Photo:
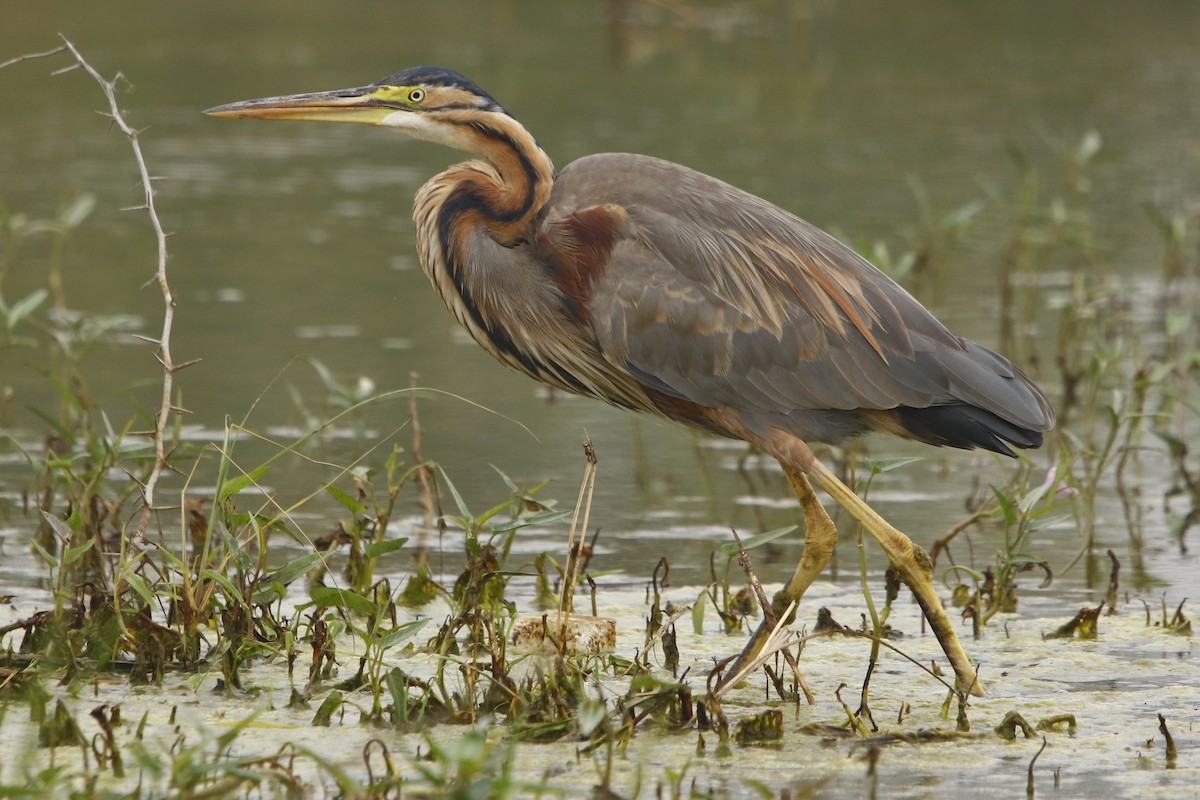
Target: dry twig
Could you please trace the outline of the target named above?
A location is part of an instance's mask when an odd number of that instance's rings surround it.
[[[156,507],[155,493],[158,482],[163,472],[168,466],[168,453],[165,442],[167,428],[172,414],[182,410],[172,405],[173,379],[176,372],[189,364],[175,364],[169,347],[176,303],[167,278],[167,235],[164,231],[155,207],[153,182],[140,146],[137,133],[126,121],[117,102],[116,85],[124,77],[118,72],[112,80],[107,80],[83,58],[72,42],[61,36],[66,50],[70,52],[77,64],[100,85],[109,104],[109,111],[105,114],[130,141],[144,194],[144,203],[127,210],[145,210],[154,232],[157,245],[157,263],[154,276],[148,283],[157,282],[163,296],[164,310],[162,330],[158,339],[146,339],[159,347],[157,357],[163,369],[161,403],[155,418],[155,425],[152,434],[155,450],[155,461],[145,482],[142,486],[143,504],[137,527],[130,544],[140,549]],[[54,51],[28,56],[33,57],[61,52],[63,47]]]

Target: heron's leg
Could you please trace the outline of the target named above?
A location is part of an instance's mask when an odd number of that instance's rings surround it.
[[[817,497],[804,473],[783,463],[784,470],[799,501],[805,518],[806,538],[803,554],[792,576],[773,600],[771,614],[764,612],[763,619],[739,656],[725,674],[732,678],[757,657],[766,645],[776,622],[788,611],[789,604],[798,604],[806,591],[829,563],[837,543],[837,528]]]
[[[798,604],[806,591],[830,562],[837,543],[837,527],[821,504],[805,474],[784,464],[784,470],[802,508],[806,525],[806,540],[802,557],[791,578],[781,591],[788,601]]]
[[[879,543],[899,577],[912,591],[956,674],[956,684],[959,691],[981,696],[985,693],[936,592],[932,578],[932,564],[927,553],[885,520],[864,501],[817,460],[812,459],[806,471],[815,483],[826,492],[871,534]]]

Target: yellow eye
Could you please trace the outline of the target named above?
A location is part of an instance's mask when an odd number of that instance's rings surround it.
[[[409,91],[408,100],[410,103],[419,104],[425,99],[426,93],[422,88],[414,88]]]

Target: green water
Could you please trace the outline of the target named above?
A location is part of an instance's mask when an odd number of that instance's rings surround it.
[[[761,195],[868,250],[880,241],[894,257],[927,242],[922,196],[935,218],[975,202],[981,209],[961,241],[938,240],[929,270],[904,280],[956,332],[998,347],[1000,268],[1010,247],[1021,162],[1029,163],[1043,209],[1058,195],[1089,216],[1090,248],[1058,247],[1045,257],[1023,362],[1057,401],[1062,385],[1051,364],[1069,270],[1121,275],[1135,320],[1155,319],[1164,244],[1144,208],[1151,204],[1196,223],[1200,196],[1200,4],[1186,3],[1001,2],[562,2],[306,4],[270,0],[237,4],[11,2],[0,8],[0,60],[55,47],[62,31],[103,74],[125,73],[120,103],[141,136],[170,243],[170,278],[178,303],[173,345],[176,361],[200,360],[176,378],[191,441],[218,439],[227,418],[283,442],[334,407],[310,360],[322,362],[345,384],[387,392],[416,382],[445,394],[421,396],[422,445],[477,511],[508,497],[495,466],[521,485],[553,480],[540,496],[573,502],[584,466],[579,443],[587,432],[601,457],[592,524],[602,529],[592,569],[620,571],[601,580],[600,613],[619,619],[621,655],[632,658],[643,648],[643,582],[663,555],[672,562],[670,601],[693,603],[730,525],[747,534],[793,522],[796,512],[779,475],[754,463],[739,473],[742,450],[576,398],[554,397],[496,364],[458,331],[416,264],[410,199],[423,181],[461,155],[360,126],[262,124],[205,118],[201,109],[244,98],[360,85],[412,64],[441,63],[471,76],[528,126],[560,167],[587,153],[626,150],[677,160]],[[1018,796],[1039,741],[1000,742],[988,732],[1007,711],[1078,716],[1079,734],[1053,733],[1036,777],[1040,797],[1196,797],[1197,667],[1194,641],[1142,621],[1142,604],[1196,597],[1197,556],[1169,528],[1188,503],[1163,496],[1176,480],[1157,440],[1128,473],[1143,538],[1132,540],[1109,476],[1100,487],[1096,554],[1111,547],[1123,563],[1121,615],[1102,618],[1098,642],[1044,641],[1044,634],[1103,597],[1108,572],[1090,581],[1079,564],[1062,575],[1084,543],[1070,521],[1039,533],[1029,548],[1061,574],[1047,590],[1022,574],[1020,613],[993,621],[982,642],[965,641],[991,692],[970,709],[978,740],[884,748],[879,797]],[[0,201],[9,212],[49,218],[74,193],[94,193],[97,208],[69,241],[63,262],[68,307],[133,320],[83,361],[89,396],[117,427],[157,401],[159,375],[152,349],[129,334],[156,335],[161,318],[152,233],[138,205],[140,190],[127,143],[94,112],[105,104],[96,86],[59,56],[0,69]],[[722,796],[759,796],[748,782],[826,797],[864,797],[873,790],[859,748],[797,730],[802,723],[841,724],[836,686],[858,682],[867,656],[861,642],[816,640],[801,660],[819,703],[785,712],[785,749],[735,748],[732,759],[697,753],[699,733],[639,732],[617,771],[622,792],[642,769],[648,787],[686,762],[700,789]],[[103,680],[70,701],[85,720],[88,704],[125,703],[127,720],[147,713],[156,754],[199,725],[219,731],[254,712],[253,745],[273,752],[281,739],[307,742],[360,779],[363,738],[381,735],[413,764],[427,746],[418,734],[379,733],[348,713],[332,736],[311,727],[311,713],[286,710],[288,683],[279,663],[256,665],[250,681],[262,692],[211,703],[216,673],[187,675],[159,690]],[[32,479],[10,441],[37,447],[48,431],[32,409],[56,410],[40,349],[0,349],[0,596],[0,626],[50,606],[44,566],[25,544],[34,519],[20,511]],[[878,439],[866,443],[871,456],[920,455],[925,460],[880,477],[870,499],[881,512],[926,545],[961,518],[972,490],[1004,481],[1009,463]],[[406,397],[371,406],[299,459],[283,460],[265,479],[286,506],[315,491],[333,472],[315,462],[380,464],[387,448],[367,453],[383,435],[411,444]],[[872,701],[885,731],[954,726],[938,716],[942,689],[886,652]],[[563,792],[586,793],[599,771],[572,741],[520,750],[522,776],[555,775]],[[863,613],[852,536],[840,547],[840,580],[815,584],[798,618],[810,626],[822,604],[850,625]],[[46,285],[53,247],[44,235],[28,242],[0,288],[7,303]],[[679,629],[696,694],[712,659],[738,649],[710,613],[703,636]],[[16,780],[34,728],[14,704],[0,726],[1,782]],[[346,511],[320,496],[291,516],[292,527],[315,539]],[[988,525],[955,546],[960,563],[988,564],[1001,533]],[[902,646],[924,661],[939,655],[909,604],[892,621],[911,636]],[[763,579],[780,580],[800,554],[796,541],[757,552]],[[541,550],[563,552],[559,529],[521,531],[511,564]],[[1164,767],[1155,714],[1164,713],[1181,745],[1178,769]],[[1070,155],[1094,134],[1103,146],[1081,180]],[[758,710],[757,683],[726,701],[734,719]],[[208,457],[190,484],[193,497],[211,492],[217,462]],[[417,537],[415,492],[403,498],[401,534]],[[237,452],[248,468],[275,450],[246,440]],[[393,579],[409,565],[404,552],[379,567]],[[183,480],[168,476],[159,497],[177,498]],[[434,737],[459,738],[460,728],[439,727]],[[271,557],[294,557],[280,540]],[[890,723],[911,702],[909,721]],[[1046,465],[1035,453],[1036,483]]]
[[[586,430],[601,456],[594,522],[603,528],[602,553],[640,573],[665,553],[703,580],[709,553],[732,525],[748,531],[787,523],[793,515],[777,477],[757,475],[747,484],[732,468],[740,450],[700,448],[687,432],[570,397],[547,402],[539,387],[499,366],[458,332],[416,265],[410,198],[421,183],[460,155],[358,126],[262,124],[206,118],[201,109],[249,97],[359,85],[414,63],[444,63],[474,78],[529,127],[560,167],[586,153],[624,149],[676,160],[751,190],[857,243],[885,242],[896,255],[920,239],[921,211],[911,185],[920,184],[938,214],[976,201],[985,204],[973,228],[912,290],[957,332],[997,345],[996,278],[1011,217],[988,196],[990,186],[1011,197],[1020,183],[1009,150],[1023,151],[1044,178],[1044,192],[1062,192],[1064,156],[1091,130],[1104,144],[1083,190],[1105,262],[1130,275],[1159,272],[1162,242],[1141,209],[1149,201],[1173,209],[1193,203],[1200,173],[1200,7],[1190,4],[1004,3],[771,2],[724,4],[449,2],[342,7],[261,1],[218,10],[202,4],[27,4],[9,6],[0,30],[0,59],[55,46],[60,30],[105,74],[125,73],[121,105],[142,134],[171,248],[170,275],[179,303],[174,339],[176,360],[201,360],[178,378],[189,425],[218,432],[228,416],[262,432],[305,424],[292,390],[312,412],[324,412],[326,391],[306,359],[320,360],[350,386],[364,376],[381,392],[419,383],[488,406],[502,418],[450,399],[423,400],[424,454],[438,461],[477,508],[506,496],[493,465],[520,482],[556,481],[544,494],[570,503],[583,465],[579,444]],[[97,210],[70,242],[65,258],[68,304],[88,312],[133,315],[147,336],[157,332],[162,308],[156,288],[141,288],[154,269],[153,239],[141,213],[120,211],[140,201],[128,145],[93,112],[104,104],[95,85],[78,72],[51,77],[62,57],[0,70],[0,197],[10,210],[48,217],[73,191],[97,194]],[[971,478],[1000,482],[1005,474],[989,457],[912,448],[882,440],[870,444],[872,455],[922,454],[926,461],[888,477],[875,490],[881,511],[926,543],[959,518]],[[155,403],[157,372],[150,347],[125,338],[86,360],[90,392],[118,422]],[[0,382],[14,391],[2,423],[20,439],[37,442],[43,429],[28,407],[53,408],[52,393],[26,354],[14,350],[0,360]],[[33,240],[2,287],[8,300],[44,285],[49,245]],[[1154,516],[1156,573],[1169,583],[1194,573]],[[392,401],[367,411],[360,424],[372,434],[389,432],[407,420],[407,401]],[[342,464],[367,450],[374,435],[330,442],[320,456]],[[271,484],[298,498],[312,489],[310,472],[281,467]],[[1080,542],[1064,530],[1043,544],[1065,564]],[[1056,376],[1030,365],[1055,396]],[[1052,314],[1040,342],[1053,347]],[[15,474],[2,487],[15,494],[23,480]],[[313,536],[327,525],[318,505]],[[1123,529],[1115,525],[1110,541],[1123,546]],[[799,551],[785,546],[781,570]]]

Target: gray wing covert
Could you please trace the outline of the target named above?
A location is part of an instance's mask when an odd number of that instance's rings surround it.
[[[696,276],[693,262],[669,257],[644,239],[633,239],[615,247],[605,275],[592,295],[592,319],[598,342],[604,355],[659,391],[704,405],[778,414],[811,409],[888,409],[900,405],[927,407],[945,388],[944,382],[923,372],[916,360],[892,351],[887,362],[872,342],[845,319],[841,331],[829,329],[797,299],[786,297],[787,291],[757,300],[774,306],[764,317]],[[873,340],[887,353],[887,332],[877,329]],[[742,254],[740,267],[753,270],[756,266]]]
[[[602,262],[589,268],[588,325],[604,358],[660,392],[703,405],[783,415],[799,411],[913,408],[970,403],[1019,425],[1043,431],[1054,417],[1045,400],[1007,360],[950,332],[910,295],[849,248],[816,227],[766,201],[694,170],[644,156],[605,153],[569,164],[556,181],[552,205],[556,214],[604,203],[621,209],[622,224]]]

